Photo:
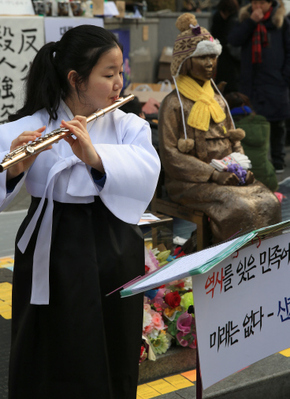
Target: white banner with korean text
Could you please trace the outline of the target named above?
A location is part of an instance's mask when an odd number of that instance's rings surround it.
[[[0,62],[0,123],[7,122],[9,114],[12,114],[23,105],[24,95],[23,88],[23,84],[31,63],[37,52],[44,45],[44,36],[43,19],[35,17],[0,17],[0,47],[1,51]]]
[[[7,17],[4,16],[0,18],[0,48],[1,52],[0,61],[0,124],[7,122],[9,115],[14,114],[18,109],[22,107],[24,100],[24,85],[25,79],[32,61],[38,51],[46,42],[59,40],[65,32],[73,27],[83,24],[91,24],[103,27],[103,19],[99,18],[59,18],[50,17],[46,18],[40,17],[23,17],[19,16]]]
[[[207,273],[193,277],[193,287],[196,323],[203,390],[231,374],[240,370],[270,355],[290,347],[290,232],[275,237],[263,240],[259,245],[253,244],[243,249],[224,260]]]

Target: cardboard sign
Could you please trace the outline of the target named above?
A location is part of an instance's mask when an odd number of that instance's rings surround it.
[[[104,15],[104,0],[92,0],[93,2],[93,15]]]
[[[124,18],[125,17],[125,13],[126,3],[125,1],[115,1],[116,6],[118,10],[118,14],[119,13],[116,17],[120,18]]]

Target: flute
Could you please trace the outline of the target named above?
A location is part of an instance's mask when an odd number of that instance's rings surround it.
[[[61,139],[70,135],[69,129],[65,128],[58,128],[49,133],[45,134],[44,136],[40,137],[35,140],[17,148],[11,152],[6,155],[3,159],[0,165],[0,173],[12,166],[25,159],[29,157],[38,153],[52,144],[57,142]],[[103,109],[98,110],[86,118],[88,123],[104,115],[109,112],[113,111],[121,106],[134,99],[134,94],[129,94],[128,96],[119,98],[111,105]]]

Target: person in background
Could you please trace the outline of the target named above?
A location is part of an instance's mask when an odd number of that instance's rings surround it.
[[[236,22],[238,16],[239,4],[237,0],[220,0],[217,6],[217,11],[213,14],[212,23],[210,31],[215,38],[219,40],[222,47],[222,52],[218,59],[216,73],[214,80],[218,85],[221,81],[226,83],[223,93],[225,94],[233,91],[237,91],[239,86],[240,66],[240,49],[229,44],[227,38],[229,32]]]
[[[151,133],[152,143],[155,148],[158,149],[158,108],[152,107],[147,107],[147,104],[151,102],[149,100],[142,108],[142,105],[138,98],[139,97],[133,97],[135,98],[131,101],[123,105],[120,109],[127,113],[133,113],[146,120],[149,124],[151,129]],[[152,98],[153,99],[148,99],[153,101],[154,105],[157,103],[159,107],[159,103]],[[143,111],[143,109],[147,110],[147,109],[151,111],[148,114]],[[156,112],[151,112],[152,110]]]
[[[135,96],[132,101],[130,101],[118,108],[120,109],[126,113],[132,113],[138,116],[143,119],[145,119],[145,115],[143,111],[142,110],[142,106],[138,98],[138,97]],[[121,93],[121,96],[123,96],[123,93]]]
[[[150,139],[150,129],[147,122],[133,114],[127,114],[118,109],[88,123],[86,118],[98,110],[111,106],[118,100],[123,84],[123,59],[122,46],[111,32],[93,25],[81,25],[67,31],[58,42],[47,43],[38,51],[28,74],[24,106],[10,118],[12,122],[0,126],[0,157],[8,153],[61,127],[71,133],[62,140],[41,152],[13,165],[0,175],[0,210],[4,209],[17,194],[23,183],[32,198],[30,208],[18,232],[16,239],[12,302],[12,335],[9,380],[9,399],[78,399],[82,398],[135,399],[138,379],[138,368],[142,335],[143,296],[133,297],[128,301],[121,298],[117,288],[144,272],[144,240],[137,223],[153,197],[160,169],[160,161]]]
[[[241,8],[239,14],[239,20],[229,33],[228,42],[234,46],[241,47],[241,61],[240,92],[248,96],[257,114],[264,116],[271,124],[270,142],[272,162],[277,173],[283,173],[285,164],[285,140],[286,132],[285,121],[290,115],[289,87],[290,83],[290,23],[285,14],[285,8],[282,2],[274,0],[252,0],[251,3]]]
[[[218,56],[221,52],[221,46],[205,28],[199,26],[194,14],[185,13],[176,20],[176,27],[181,31],[174,43],[171,71],[176,89],[167,95],[161,104],[158,127],[159,133],[159,153],[165,173],[165,186],[171,200],[192,209],[204,212],[209,219],[214,243],[223,241],[238,233],[242,234],[250,230],[281,222],[281,206],[275,195],[266,187],[255,179],[252,172],[242,168],[245,176],[241,179],[233,170],[218,171],[212,164],[212,159],[219,160],[238,152],[239,157],[247,160],[240,141],[245,135],[243,130],[235,128],[226,102],[217,89],[212,79]]]
[[[246,135],[241,141],[245,154],[249,157],[252,166],[251,170],[254,174],[256,179],[263,183],[272,191],[276,191],[278,187],[278,183],[274,168],[268,157],[270,142],[270,124],[264,116],[257,115],[253,109],[247,96],[238,92],[232,92],[225,95],[225,98],[230,108],[232,117],[237,128],[241,128],[245,131]]]
[[[181,11],[184,12],[184,11],[187,12],[191,12],[196,11],[198,7],[197,6],[196,2],[193,0],[183,0],[182,2],[182,6]]]

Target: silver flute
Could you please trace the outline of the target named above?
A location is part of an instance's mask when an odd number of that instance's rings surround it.
[[[38,153],[46,148],[71,134],[68,128],[58,128],[49,133],[45,134],[44,136],[40,137],[35,140],[17,148],[11,152],[6,155],[3,159],[0,165],[0,173],[12,166],[20,162],[29,157]],[[134,95],[132,94],[126,95],[128,96],[118,98],[113,104],[103,109],[98,110],[86,118],[88,123],[104,115],[109,112],[113,111],[121,106],[134,99]]]

